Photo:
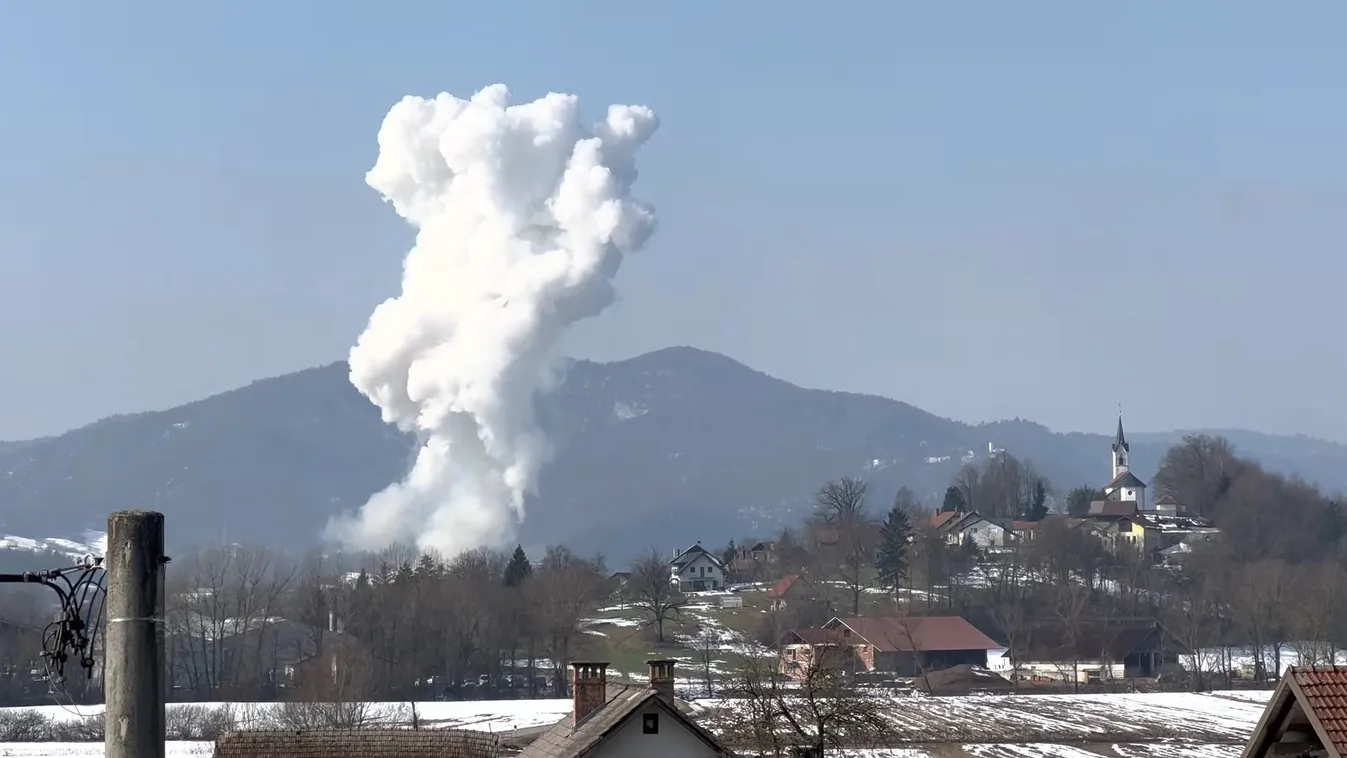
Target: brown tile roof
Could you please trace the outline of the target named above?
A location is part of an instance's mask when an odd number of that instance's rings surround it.
[[[654,708],[669,716],[670,720],[681,724],[708,745],[716,755],[730,755],[717,739],[674,707],[667,704],[652,690],[633,687],[621,689],[605,703],[575,726],[570,715],[560,720],[519,753],[518,758],[578,758],[588,754],[601,744],[604,739],[621,727],[635,714]]]
[[[1002,647],[960,616],[939,617],[870,617],[836,618],[827,626],[844,625],[880,652],[937,652],[996,649]]]
[[[938,529],[943,526],[952,519],[963,516],[963,513],[958,511],[945,511],[931,515],[929,522],[930,527]]]
[[[1320,666],[1316,667],[1291,667],[1282,678],[1242,753],[1243,758],[1262,758],[1278,750],[1277,743],[1283,739],[1283,733],[1298,732],[1303,735],[1306,726],[1333,758],[1347,757],[1347,666]],[[1294,747],[1304,750],[1313,746],[1304,742],[1302,736]],[[1297,710],[1303,711],[1303,718],[1297,718]]]
[[[1303,694],[1303,707],[1310,712],[1340,755],[1347,755],[1347,666],[1325,666],[1321,667],[1293,667],[1288,672]]]
[[[217,758],[497,758],[501,753],[498,737],[487,733],[452,729],[413,730],[409,729],[324,729],[303,731],[289,730],[245,731],[226,733],[216,740],[213,756]]]
[[[785,597],[790,590],[802,577],[800,574],[791,574],[779,580],[767,593],[767,597],[772,598],[780,598]]]

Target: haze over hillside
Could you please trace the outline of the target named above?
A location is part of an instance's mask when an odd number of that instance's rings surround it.
[[[643,549],[767,533],[808,508],[812,492],[828,478],[852,474],[871,478],[876,506],[883,506],[901,484],[934,501],[967,455],[987,456],[989,444],[1030,460],[1061,490],[1083,483],[1104,483],[1110,434],[1058,434],[1024,419],[972,425],[941,418],[904,403],[879,397],[805,389],[765,375],[722,355],[678,346],[611,363],[573,362],[559,391],[538,401],[539,418],[558,449],[530,503],[520,537],[527,547],[559,542],[622,560]],[[0,535],[79,537],[85,528],[101,528],[109,510],[144,506],[166,512],[170,543],[179,546],[222,540],[299,547],[313,545],[330,515],[361,505],[368,496],[404,474],[412,452],[411,441],[380,421],[377,410],[351,386],[342,362],[258,382],[177,408],[109,418],[59,436],[0,447]],[[1333,489],[1347,484],[1347,446],[1313,439],[1222,430],[1243,454]],[[1135,471],[1149,479],[1165,449],[1183,433],[1130,434]]]

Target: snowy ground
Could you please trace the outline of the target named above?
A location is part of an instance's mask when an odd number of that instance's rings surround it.
[[[444,702],[417,702],[416,707],[419,719],[429,725],[494,732],[501,732],[552,724],[571,711],[571,701],[567,699],[536,700],[466,701]],[[0,709],[37,711],[56,721],[70,721],[96,715],[102,712],[103,706],[69,706],[53,705],[19,709]],[[275,703],[237,703],[229,705],[243,726],[265,726],[269,714],[280,706]],[[408,703],[381,703],[374,706],[378,711],[387,713],[390,722],[405,719],[408,711]],[[224,703],[203,703],[195,705],[217,708],[224,707]],[[176,705],[168,705],[170,712]]]
[[[6,743],[0,742],[0,757],[27,758],[103,758],[104,754],[103,743]],[[209,757],[213,752],[213,744],[208,742],[179,742],[169,741],[166,746],[166,758]]]
[[[987,696],[937,698],[909,697],[895,699],[893,738],[913,742],[911,747],[869,751],[846,751],[848,758],[938,758],[960,754],[983,758],[1096,758],[1101,755],[1117,758],[1234,758],[1256,724],[1270,691],[1240,691],[1207,693]],[[569,713],[571,704],[567,699],[540,700],[443,702],[417,703],[419,717],[438,726],[498,732],[548,725]],[[102,756],[101,744],[57,743],[0,743],[0,758],[66,758]],[[74,719],[100,712],[100,707],[43,706],[32,709],[59,720]],[[209,742],[172,742],[169,747],[169,758],[211,755]],[[693,703],[701,721],[714,729],[717,711],[726,701],[704,700]],[[275,704],[231,704],[236,713],[260,716]],[[391,711],[400,704],[380,704]]]

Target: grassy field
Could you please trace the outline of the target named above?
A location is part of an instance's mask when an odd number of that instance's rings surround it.
[[[713,678],[722,679],[733,674],[747,656],[772,654],[759,641],[766,626],[773,629],[773,636],[786,630],[774,628],[767,591],[769,584],[737,585],[734,592],[692,593],[676,618],[665,622],[663,643],[659,641],[648,614],[633,606],[613,605],[602,608],[584,623],[582,638],[577,642],[576,657],[609,661],[614,675],[642,679],[647,675],[646,661],[657,656],[679,660],[679,680],[687,686],[705,680],[705,658],[709,656]],[[860,595],[861,615],[882,616],[901,612],[893,597],[870,588]],[[828,600],[845,615],[850,615],[853,598],[845,588],[832,583],[821,584],[820,591],[828,593]],[[904,591],[904,602],[914,608],[925,609],[925,594],[915,591]],[[744,606],[738,608],[721,607],[720,600],[729,595],[741,598]]]
[[[713,678],[721,679],[732,674],[741,664],[747,654],[763,654],[770,652],[754,641],[769,612],[769,602],[762,588],[751,588],[733,594],[743,599],[743,608],[721,608],[720,599],[729,593],[693,593],[676,617],[664,623],[664,641],[660,643],[648,613],[632,606],[616,605],[602,608],[584,623],[582,639],[578,641],[577,657],[609,661],[613,675],[643,680],[647,675],[646,661],[652,658],[671,658],[679,661],[679,681],[689,685],[702,680],[708,659]]]

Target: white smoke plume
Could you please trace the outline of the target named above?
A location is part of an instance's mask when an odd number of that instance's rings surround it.
[[[378,305],[349,357],[351,382],[381,409],[384,420],[418,436],[421,444],[409,475],[373,496],[359,511],[332,520],[326,536],[356,549],[377,549],[402,540],[451,555],[480,546],[501,544],[514,534],[549,448],[534,418],[534,397],[555,385],[554,347],[570,324],[598,314],[615,299],[611,282],[626,253],[640,248],[655,228],[653,209],[629,197],[629,188],[637,176],[633,155],[659,125],[649,108],[616,105],[591,129],[581,122],[576,96],[555,93],[526,104],[511,105],[507,87],[495,84],[464,100],[443,93],[432,99],[406,97],[389,111],[378,134],[379,156],[365,180],[419,231],[403,265],[402,294]]]

